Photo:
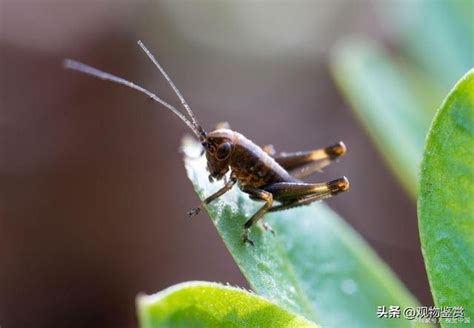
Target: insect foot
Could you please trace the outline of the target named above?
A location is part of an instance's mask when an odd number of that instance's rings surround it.
[[[248,238],[249,230],[250,229],[244,229],[243,233],[242,234],[241,239],[244,244],[248,243],[249,244],[252,246],[254,246],[254,242]]]
[[[200,207],[197,207],[187,212],[187,215],[190,217],[194,216],[198,214],[199,214],[199,213],[201,209]]]
[[[275,233],[271,226],[266,222],[262,220],[261,221],[261,226],[264,230],[264,231],[272,233],[272,235],[275,235]]]

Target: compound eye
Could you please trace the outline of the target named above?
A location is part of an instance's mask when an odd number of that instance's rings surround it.
[[[225,142],[218,147],[216,155],[216,158],[221,161],[227,159],[227,158],[230,154],[232,147],[230,143],[226,142]]]

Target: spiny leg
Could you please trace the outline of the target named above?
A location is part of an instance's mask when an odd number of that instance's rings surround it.
[[[269,209],[268,212],[275,212],[309,204],[315,201],[321,200],[338,194],[349,189],[349,182],[346,177],[344,177],[325,183],[310,184],[304,183],[277,183],[266,186],[263,189],[272,193],[275,200],[282,201],[281,205],[274,206]]]
[[[328,160],[333,160],[345,154],[346,150],[346,146],[343,142],[339,142],[335,144],[324,148],[311,151],[296,152],[290,153],[281,153],[277,156],[274,157],[275,161],[276,161],[284,168],[288,170],[296,169],[302,166],[311,162],[317,161]]]
[[[275,233],[271,226],[262,218],[261,218],[258,222],[263,230],[270,232],[274,235]],[[261,200],[261,197],[257,196],[257,197],[251,194],[250,195],[250,199],[255,200]]]
[[[292,171],[289,173],[296,178],[301,179],[316,172],[321,172],[322,169],[341,156],[345,154],[346,150],[346,147],[343,142],[340,142],[331,146],[311,151],[288,153],[282,153],[274,157],[275,161],[288,171]]]
[[[203,204],[207,205],[213,201],[221,196],[228,191],[232,189],[232,188],[235,184],[237,180],[234,178],[230,178],[232,179],[225,183],[223,187],[213,194],[207,197],[203,202]],[[188,216],[192,216],[196,215],[200,212],[201,208],[201,206],[199,206],[187,212]]]
[[[253,246],[254,244],[248,237],[249,232],[251,227],[263,217],[263,216],[272,205],[273,201],[273,197],[271,193],[263,190],[252,187],[243,187],[242,190],[244,192],[250,194],[251,198],[254,199],[261,200],[265,201],[265,204],[249,219],[245,222],[244,226],[244,230],[241,238],[244,243],[248,243],[247,242]]]

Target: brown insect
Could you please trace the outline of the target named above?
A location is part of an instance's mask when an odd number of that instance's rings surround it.
[[[175,108],[144,88],[129,81],[78,62],[68,59],[64,61],[64,67],[124,85],[143,93],[175,114],[187,125],[200,141],[206,155],[210,182],[224,179],[224,186],[216,192],[205,199],[202,204],[207,205],[228,191],[237,183],[241,190],[250,195],[251,199],[265,202],[263,206],[243,225],[242,242],[254,245],[248,237],[250,228],[260,220],[264,229],[273,232],[271,228],[261,220],[265,213],[279,211],[305,205],[337,194],[348,190],[349,184],[346,176],[326,183],[304,183],[300,179],[320,171],[336,159],[346,153],[346,146],[341,142],[328,147],[311,151],[275,154],[272,146],[260,147],[241,134],[230,129],[221,127],[209,133],[202,128],[186,101],[162,67],[142,42],[138,41],[139,45],[164,76],[180,100],[187,113],[189,118]],[[187,213],[195,216],[200,210],[200,206]],[[227,179],[227,174],[230,170],[230,179]],[[272,203],[278,201],[277,206]]]

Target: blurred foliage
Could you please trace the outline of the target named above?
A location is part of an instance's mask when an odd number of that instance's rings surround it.
[[[342,326],[359,327],[377,326],[380,322],[376,314],[377,306],[395,304],[402,306],[416,306],[417,302],[362,238],[334,212],[321,202],[286,211],[268,214],[265,218],[275,231],[275,235],[263,231],[257,226],[251,229],[250,239],[254,241],[255,246],[244,245],[240,239],[244,223],[262,204],[251,200],[235,186],[234,189],[224,195],[207,207],[209,215],[237,264],[255,292],[287,310],[301,315],[325,327],[338,327]],[[188,175],[201,199],[215,192],[218,185],[208,182],[205,156],[196,157],[201,148],[200,144],[189,140],[183,148],[188,156],[185,160]],[[411,326],[410,321],[401,320],[387,320],[386,325],[396,327]]]
[[[403,184],[412,195],[416,196],[416,186],[419,162],[426,132],[429,125],[430,114],[419,110],[422,104],[419,98],[413,93],[408,80],[398,68],[398,64],[390,60],[388,54],[374,44],[366,40],[355,39],[346,42],[337,49],[333,64],[334,74],[341,88],[350,101],[358,116],[371,135],[380,152],[385,155],[389,165]]]
[[[381,46],[358,37],[343,41],[334,49],[331,66],[333,74],[337,83],[392,170],[412,197],[416,197],[417,192],[419,165],[427,131],[435,109],[449,89],[466,71],[474,65],[474,23],[472,16],[474,5],[473,1],[415,1],[411,2],[384,2],[379,8],[384,26],[393,32],[394,45],[400,53],[396,55],[390,54]]]
[[[137,300],[138,316],[142,328],[170,327],[274,327],[278,328],[307,327],[318,327],[314,324],[297,315],[290,313],[265,299],[250,292],[241,289],[208,282],[187,282],[170,287],[165,290],[154,295],[146,296],[139,296]]]
[[[428,137],[421,168],[420,193],[418,203],[419,223],[423,254],[435,303],[438,307],[447,306],[463,306],[465,318],[474,318],[474,291],[472,285],[472,280],[474,273],[474,70],[471,70],[455,87],[450,93],[434,118]]]

